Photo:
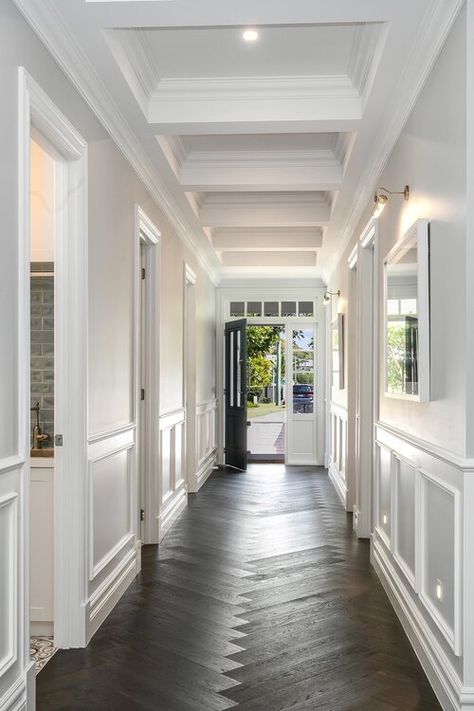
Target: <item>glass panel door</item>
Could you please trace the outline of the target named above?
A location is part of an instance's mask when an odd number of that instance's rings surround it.
[[[317,439],[318,386],[317,377],[317,324],[299,323],[287,325],[287,361],[288,365],[286,385],[288,406],[287,413],[288,430],[287,447],[287,464],[318,464]]]

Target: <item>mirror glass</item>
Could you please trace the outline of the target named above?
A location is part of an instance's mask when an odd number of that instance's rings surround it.
[[[388,258],[385,265],[386,293],[385,313],[386,317],[385,339],[386,359],[386,393],[394,395],[419,396],[419,315],[418,292],[418,247],[416,233],[410,236],[393,255]]]

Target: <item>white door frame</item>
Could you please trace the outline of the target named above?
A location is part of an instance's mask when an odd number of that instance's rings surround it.
[[[136,450],[135,455],[136,486],[133,496],[132,509],[138,517],[137,531],[142,543],[158,543],[158,503],[160,499],[158,457],[159,349],[159,286],[161,262],[161,232],[137,203],[135,209],[134,300],[134,418],[137,424]],[[144,249],[145,274],[144,289],[142,293],[141,254]],[[143,507],[144,519],[140,522],[140,511]],[[142,387],[145,395],[144,401],[140,400]],[[142,317],[145,331],[142,335]],[[144,293],[144,304],[140,297]]]
[[[358,247],[357,270],[357,324],[356,355],[357,359],[356,378],[356,443],[356,499],[354,507],[354,528],[359,538],[369,538],[373,530],[373,520],[374,458],[375,454],[374,425],[377,419],[378,397],[378,345],[377,276],[377,237],[378,221],[372,218],[360,237]]]
[[[87,192],[87,143],[28,73],[20,66],[19,71],[19,238],[20,250],[19,273],[20,296],[19,353],[21,449],[25,464],[24,474],[25,512],[22,544],[24,548],[24,588],[19,613],[24,615],[24,640],[25,658],[29,658],[29,598],[28,591],[29,569],[29,503],[28,499],[30,451],[30,338],[29,334],[30,308],[30,139],[40,140],[56,160],[55,289],[55,432],[63,435],[63,446],[55,448],[54,480],[55,500],[55,611],[54,620],[55,644],[60,647],[78,647],[86,645],[86,582],[87,556],[85,543],[87,475],[87,401],[88,273],[87,250],[88,231]]]
[[[196,493],[199,487],[198,482],[197,430],[196,368],[196,306],[195,287],[198,277],[189,265],[185,262],[184,267],[183,292],[183,401],[185,410],[186,424],[184,442],[184,452],[186,471],[186,481],[188,493]]]

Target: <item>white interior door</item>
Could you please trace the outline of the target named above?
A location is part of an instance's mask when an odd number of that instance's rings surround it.
[[[286,366],[285,370],[287,413],[287,464],[294,465],[316,465],[321,463],[321,454],[318,450],[318,417],[320,409],[320,403],[323,393],[318,354],[318,332],[316,323],[300,322],[294,322],[286,325]]]

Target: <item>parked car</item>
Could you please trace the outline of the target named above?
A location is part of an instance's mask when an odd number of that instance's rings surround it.
[[[313,413],[313,400],[314,398],[313,385],[307,384],[295,384],[293,387],[293,410],[296,414],[297,412],[306,413]]]

